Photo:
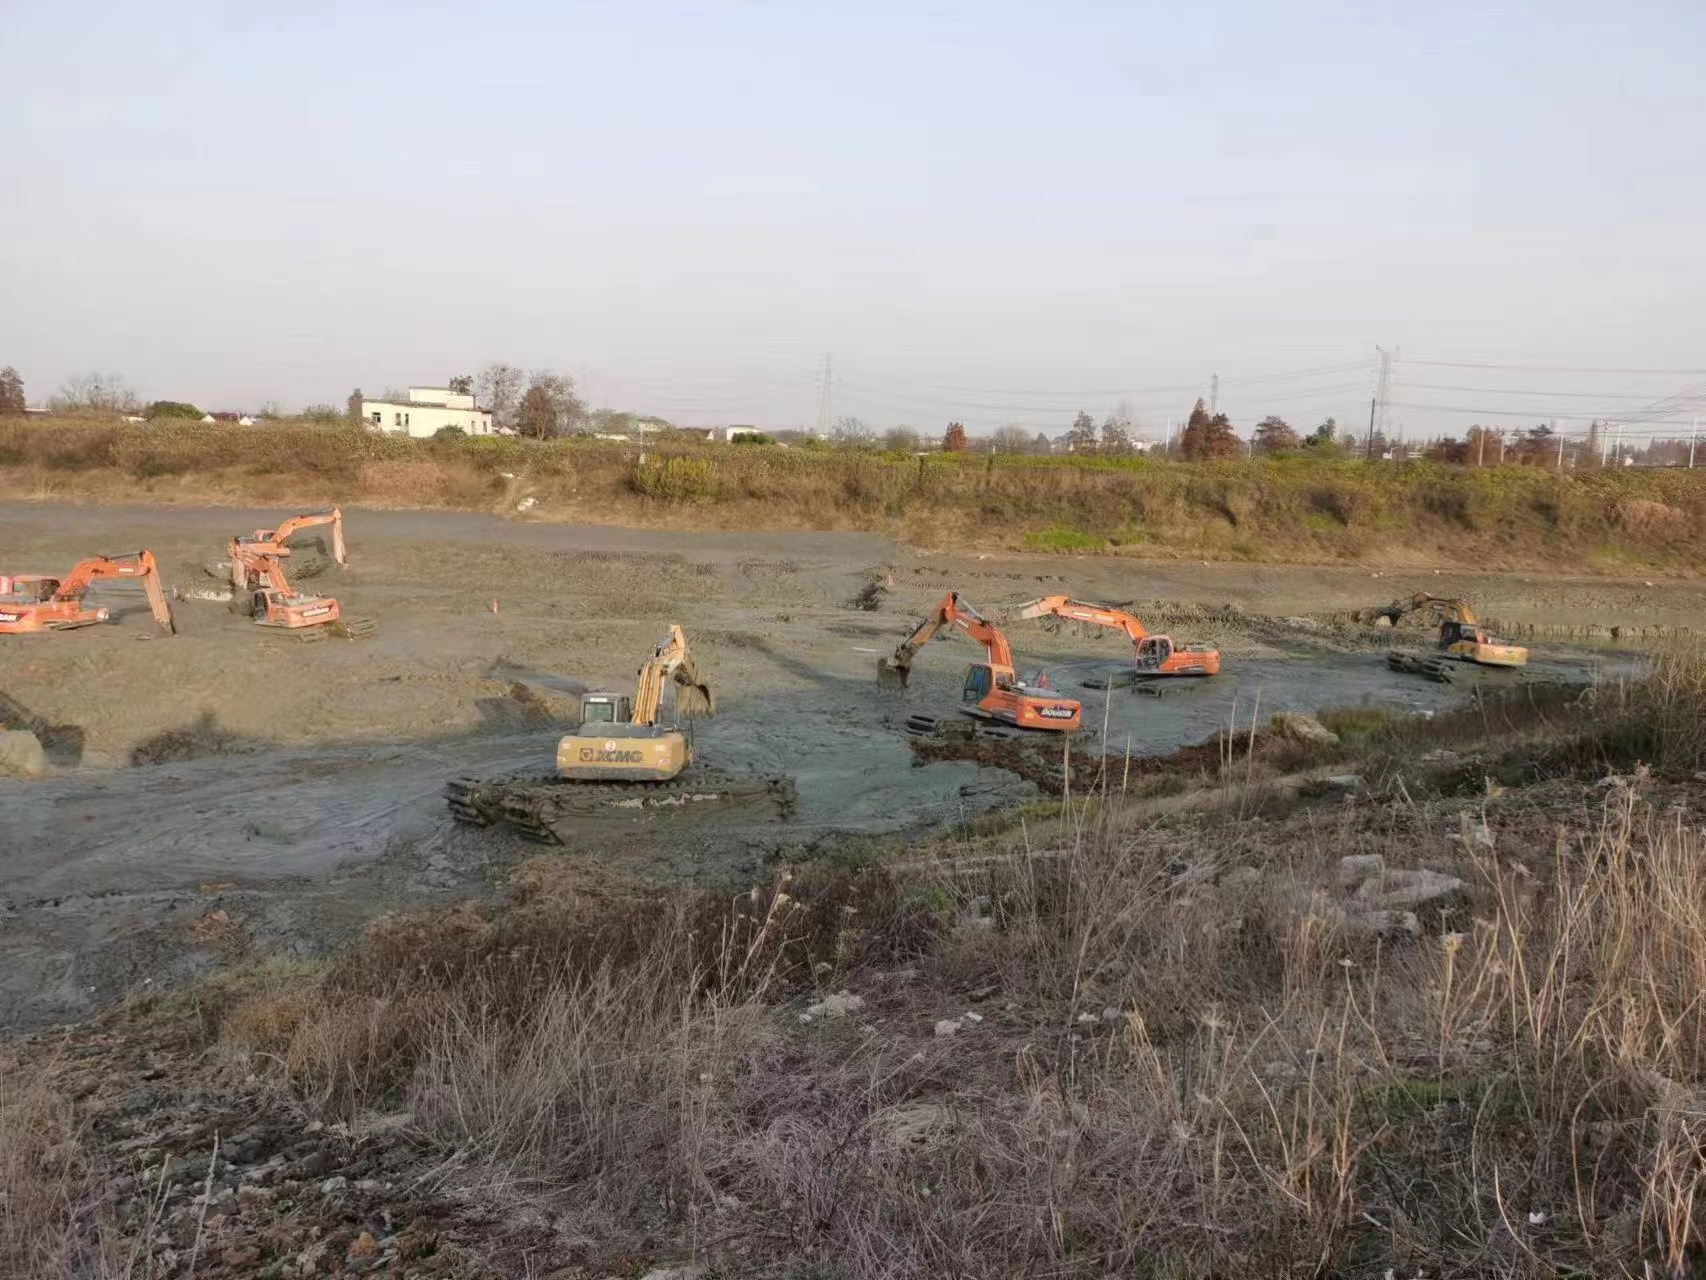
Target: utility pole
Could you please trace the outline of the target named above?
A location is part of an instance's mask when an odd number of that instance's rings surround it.
[[[820,379],[820,398],[818,411],[817,432],[818,436],[828,436],[832,426],[832,364],[830,354],[825,354]]]
[[[1623,457],[1621,447],[1621,443],[1623,424],[1620,422],[1615,425],[1616,438],[1613,455],[1615,464],[1620,467],[1623,465]]]
[[[1561,420],[1553,419],[1553,429],[1558,438],[1557,470],[1561,473],[1563,469],[1565,436],[1562,429],[1563,425]]]
[[[1700,424],[1700,417],[1693,418],[1691,433],[1688,468],[1693,470],[1695,463],[1696,447]]]
[[[1213,373],[1211,377],[1211,386],[1210,405],[1209,409],[1211,416],[1218,413],[1218,401],[1220,382],[1218,373]]]

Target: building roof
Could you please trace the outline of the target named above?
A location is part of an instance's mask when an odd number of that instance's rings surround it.
[[[388,406],[402,409],[417,408],[435,408],[451,410],[457,412],[468,412],[490,414],[491,410],[480,407],[454,406],[441,402],[433,402],[413,400],[390,400],[363,396],[362,401],[363,405]]]

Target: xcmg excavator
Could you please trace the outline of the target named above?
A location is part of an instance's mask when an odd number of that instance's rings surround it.
[[[944,597],[887,660],[878,660],[878,679],[883,684],[906,685],[916,653],[944,627],[957,628],[985,648],[985,661],[967,667],[961,695],[961,712],[973,718],[1026,729],[1068,732],[1081,728],[1081,703],[1054,693],[1043,684],[1027,685],[1016,674],[1009,642],[1000,630],[952,591]]]
[[[259,625],[297,631],[311,628],[316,639],[334,628],[353,639],[372,634],[375,625],[368,619],[343,619],[337,599],[301,593],[292,588],[285,575],[284,562],[293,554],[287,540],[305,529],[330,525],[332,560],[341,567],[348,565],[339,508],[293,516],[272,530],[260,530],[233,538],[227,548],[233,603]]]
[[[1214,676],[1220,671],[1220,654],[1210,646],[1193,643],[1176,643],[1168,636],[1150,634],[1133,614],[1120,609],[1074,600],[1062,594],[1037,599],[1021,607],[1015,616],[1025,619],[1051,617],[1080,622],[1124,632],[1133,645],[1133,672],[1141,678]]]
[[[1519,667],[1528,664],[1529,649],[1494,635],[1481,625],[1469,604],[1461,599],[1439,597],[1426,593],[1419,593],[1414,596],[1360,612],[1356,615],[1359,622],[1373,623],[1381,619],[1393,624],[1407,614],[1423,609],[1432,609],[1442,617],[1437,640],[1437,648],[1449,657],[1491,667]]]
[[[557,742],[554,773],[489,779],[457,778],[446,785],[446,799],[456,821],[475,826],[504,825],[540,843],[564,843],[577,822],[608,812],[692,807],[704,803],[768,798],[784,818],[792,816],[796,795],[792,778],[780,776],[740,778],[694,765],[691,742],[676,721],[715,712],[715,697],[690,654],[682,628],[674,624],[640,669],[633,694],[589,693],[582,695],[580,727]],[[674,721],[662,720],[663,693],[669,684],[675,687]]]
[[[152,552],[144,550],[112,557],[96,556],[81,561],[62,578],[36,574],[0,577],[0,635],[74,629],[108,621],[109,609],[88,604],[85,596],[96,582],[118,580],[135,581],[143,587],[153,616],[164,632],[175,635],[175,625]]]

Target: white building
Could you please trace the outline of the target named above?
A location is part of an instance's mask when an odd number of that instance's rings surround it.
[[[362,399],[362,415],[370,429],[428,439],[444,427],[457,427],[470,436],[494,434],[491,411],[478,408],[472,395],[457,393],[445,388],[410,386],[407,400]]]

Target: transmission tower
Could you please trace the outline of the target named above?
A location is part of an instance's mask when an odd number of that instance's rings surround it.
[[[817,435],[828,436],[832,427],[832,365],[831,356],[826,354],[823,361],[820,377],[820,394],[817,425]]]
[[[1220,382],[1218,373],[1213,373],[1211,377],[1210,400],[1209,411],[1211,416],[1218,413],[1218,402]]]
[[[1377,346],[1378,364],[1375,390],[1371,400],[1369,428],[1364,457],[1372,457],[1374,437],[1378,432],[1384,440],[1390,433],[1389,401],[1390,391],[1391,367],[1398,350],[1389,351]]]

